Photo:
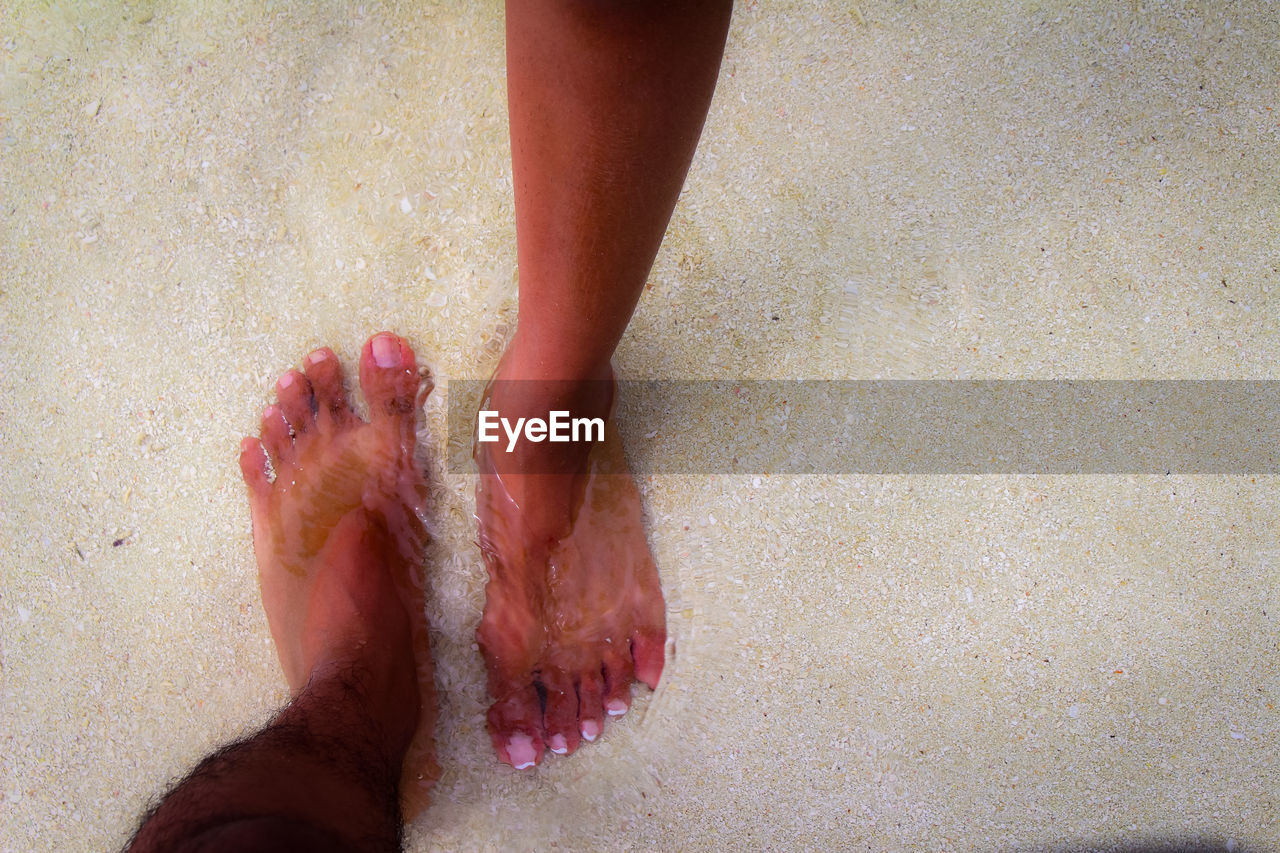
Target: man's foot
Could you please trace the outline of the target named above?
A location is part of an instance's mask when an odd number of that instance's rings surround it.
[[[365,702],[390,755],[405,755],[400,789],[403,814],[409,819],[426,804],[428,790],[438,775],[434,743],[436,703],[422,587],[422,552],[426,536],[419,516],[427,490],[414,458],[416,410],[420,402],[420,378],[413,351],[398,336],[381,332],[364,345],[360,363],[360,383],[370,410],[370,422],[362,421],[347,404],[340,364],[331,349],[318,349],[305,358],[304,371],[285,372],[276,386],[279,403],[265,408],[260,437],[242,441],[240,465],[248,487],[263,603],[284,673],[295,696],[315,673],[337,666],[348,670],[365,689]]]
[[[593,446],[521,442],[514,453],[506,453],[506,442],[477,444],[477,513],[481,546],[489,574],[485,609],[477,635],[487,665],[492,705],[488,714],[489,731],[499,759],[519,769],[539,763],[546,749],[564,755],[600,735],[605,717],[626,713],[633,679],[655,687],[664,663],[665,611],[658,574],[644,534],[639,494],[624,461],[620,440],[611,418],[613,379],[608,365],[584,381],[540,381],[512,345],[490,387],[486,405],[504,417],[547,417],[551,410],[569,410],[573,417],[607,417],[604,443]]]

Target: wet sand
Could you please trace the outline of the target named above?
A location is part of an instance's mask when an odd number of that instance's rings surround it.
[[[1280,508],[1274,476],[651,475],[640,479],[675,647],[660,687],[576,756],[517,773],[495,762],[483,726],[487,697],[474,635],[484,595],[471,477],[443,470],[447,380],[487,378],[515,322],[516,276],[500,8],[405,10],[379,4],[21,4],[0,20],[0,305],[0,661],[0,848],[86,850],[120,845],[148,800],[214,746],[258,728],[287,697],[261,610],[236,454],[279,374],[322,343],[353,365],[361,342],[380,327],[404,333],[439,380],[421,435],[433,489],[430,614],[442,702],[437,802],[409,828],[408,849],[1110,849],[1154,839],[1204,840],[1231,850],[1280,846],[1276,807]],[[701,148],[617,364],[622,378],[860,379],[865,378],[1276,378],[1280,345],[1279,21],[1271,4],[868,3],[740,4]]]

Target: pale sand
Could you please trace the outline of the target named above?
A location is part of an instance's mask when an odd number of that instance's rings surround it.
[[[0,849],[97,850],[121,844],[145,803],[213,746],[256,728],[287,698],[259,603],[236,453],[281,372],[323,342],[352,364],[360,342],[380,327],[404,332],[441,379],[487,376],[514,321],[515,273],[501,9],[418,11],[372,4],[80,4],[23,3],[0,20],[1,380],[0,550],[2,655]],[[410,849],[1021,849],[1198,837],[1248,850],[1277,846],[1279,504],[1274,477],[655,476],[641,481],[677,649],[660,688],[580,754],[519,774],[494,762],[483,727],[484,675],[473,641],[484,583],[467,476],[442,476],[436,461],[431,611],[443,702],[438,800],[409,830]],[[878,2],[739,6],[703,144],[617,366],[624,377],[862,378],[1276,378],[1280,344],[1279,20],[1274,4],[992,3],[988,5]],[[435,403],[423,435],[438,458],[444,414]]]

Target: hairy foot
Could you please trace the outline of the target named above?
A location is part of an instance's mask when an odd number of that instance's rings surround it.
[[[541,381],[509,351],[488,391],[484,408],[496,410],[504,417],[547,417],[551,410],[568,410],[573,416],[606,418],[605,441],[594,445],[520,442],[510,454],[505,443],[477,443],[476,457],[480,472],[476,498],[480,540],[489,575],[484,613],[477,634],[487,668],[492,705],[488,713],[488,727],[497,757],[520,770],[540,762],[546,748],[563,755],[600,735],[605,717],[624,714],[630,705],[631,683],[637,679],[654,688],[662,673],[665,638],[665,610],[657,570],[644,535],[639,494],[623,458],[620,440],[611,418],[613,379],[607,363],[597,375],[581,381]]]
[[[422,559],[425,532],[419,516],[427,490],[414,460],[416,409],[430,389],[430,379],[419,397],[420,377],[411,348],[394,334],[380,333],[365,343],[360,362],[360,383],[370,410],[370,422],[362,421],[347,404],[339,361],[327,347],[306,357],[303,372],[290,370],[276,383],[278,401],[264,410],[260,437],[242,441],[240,465],[248,487],[263,604],[282,666],[293,694],[298,694],[315,672],[336,665],[359,673],[370,715],[379,722],[390,754],[405,756],[400,788],[403,814],[409,819],[426,804],[429,788],[438,776],[433,735],[436,713],[433,673],[423,604]]]

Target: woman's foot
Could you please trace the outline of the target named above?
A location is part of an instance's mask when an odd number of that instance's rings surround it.
[[[489,731],[499,759],[519,769],[539,763],[546,749],[559,754],[572,753],[583,739],[593,741],[602,731],[604,717],[626,713],[633,679],[656,687],[664,665],[665,609],[657,570],[644,535],[639,494],[624,461],[619,435],[611,419],[613,380],[608,363],[582,379],[547,378],[535,359],[524,359],[517,337],[489,388],[485,406],[513,422],[519,417],[548,417],[550,411],[565,410],[573,416],[606,419],[605,441],[594,445],[520,441],[514,452],[506,453],[506,442],[478,444],[476,456],[480,471],[477,500],[480,541],[490,578],[478,638],[486,662],[493,705],[488,714]]]
[[[380,333],[365,343],[360,362],[360,383],[370,410],[370,422],[362,421],[347,404],[340,364],[331,349],[318,349],[306,358],[303,372],[289,370],[276,385],[278,401],[263,412],[261,438],[245,438],[239,460],[248,488],[264,607],[284,672],[295,696],[315,674],[336,666],[353,673],[389,754],[404,756],[400,791],[403,812],[408,819],[426,804],[429,788],[438,776],[434,743],[436,704],[422,588],[422,553],[426,536],[419,516],[427,490],[414,458],[416,411],[430,384],[419,395],[420,377],[411,348],[394,334]]]

